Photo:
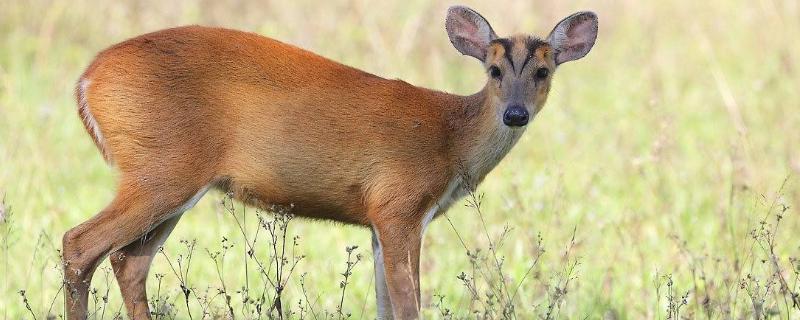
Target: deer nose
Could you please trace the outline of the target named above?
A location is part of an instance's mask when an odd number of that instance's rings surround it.
[[[528,123],[529,119],[529,113],[523,106],[519,105],[512,105],[507,108],[504,113],[503,117],[503,121],[505,125],[512,127],[519,127],[524,126]]]

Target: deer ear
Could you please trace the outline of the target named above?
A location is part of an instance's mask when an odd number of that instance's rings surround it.
[[[555,49],[556,54],[555,61],[557,65],[566,62],[582,58],[590,51],[594,44],[597,36],[598,28],[598,20],[596,14],[592,12],[578,12],[567,17],[557,24],[550,34],[547,39],[548,43]]]
[[[497,38],[497,36],[485,18],[473,10],[469,8],[461,6],[453,6],[448,9],[446,21],[446,28],[450,41],[457,50],[463,54],[471,56],[483,61],[485,60],[489,43],[493,40]]]

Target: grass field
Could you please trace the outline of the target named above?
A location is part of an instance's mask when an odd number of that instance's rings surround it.
[[[483,14],[500,35],[526,31],[545,36],[559,19],[575,11],[591,9],[601,17],[597,44],[585,59],[559,67],[547,106],[517,146],[476,191],[481,205],[466,199],[428,229],[422,255],[422,305],[427,318],[501,318],[506,305],[514,305],[510,318],[582,318],[631,319],[654,318],[761,318],[800,319],[800,278],[800,179],[800,2],[792,0],[724,1],[522,1],[465,3]],[[59,252],[62,233],[96,213],[113,197],[114,172],[105,165],[78,118],[72,92],[76,79],[98,50],[133,36],[166,27],[189,24],[217,25],[255,32],[292,43],[375,74],[449,92],[471,94],[483,86],[486,77],[477,62],[456,52],[444,31],[444,12],[451,3],[419,1],[350,2],[296,1],[1,1],[0,6],[0,199],[0,319],[42,319],[63,314]],[[255,318],[259,296],[274,297],[274,288],[264,282],[275,273],[260,274],[256,261],[271,261],[274,252],[254,210],[224,203],[224,194],[209,193],[180,223],[152,268],[148,290],[161,318]],[[293,219],[286,230],[293,256],[304,256],[288,276],[281,307],[292,318],[371,318],[375,313],[369,232],[352,227]],[[125,310],[107,261],[94,276],[94,318],[112,318]],[[245,237],[251,241],[259,234],[254,258],[248,258]],[[348,266],[353,267],[344,290],[339,285]],[[188,304],[180,285],[189,288]]]

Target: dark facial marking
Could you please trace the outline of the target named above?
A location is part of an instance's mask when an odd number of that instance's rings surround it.
[[[493,42],[491,43],[497,43],[503,46],[504,50],[504,55],[509,62],[511,66],[512,70],[512,72],[515,70],[512,55],[513,42],[509,39],[505,38],[499,38],[491,41]]]
[[[527,54],[526,58],[523,63],[520,72],[520,74],[529,61],[534,55],[537,48],[544,45],[546,43],[545,42],[537,38],[528,38],[526,42]]]

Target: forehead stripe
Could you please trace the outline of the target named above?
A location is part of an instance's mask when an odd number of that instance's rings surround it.
[[[533,38],[529,38],[526,42],[527,54],[526,58],[522,65],[520,72],[524,69],[527,64],[532,57],[534,56],[536,49],[544,44],[544,42],[538,39]]]
[[[504,38],[500,38],[492,41],[493,43],[497,43],[503,46],[504,50],[504,55],[511,65],[512,69],[512,71],[515,69],[512,57],[512,53],[513,43],[508,39]]]

